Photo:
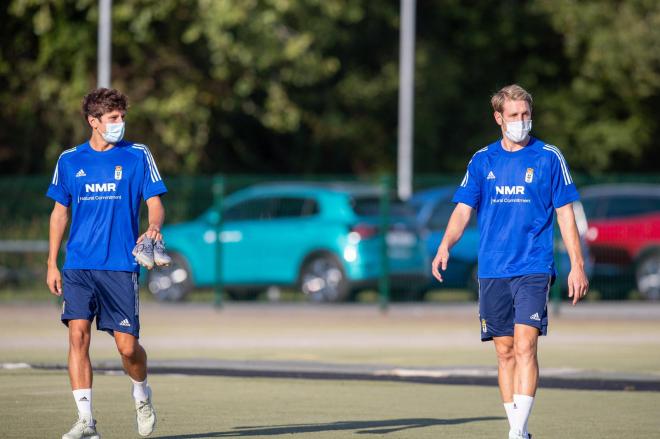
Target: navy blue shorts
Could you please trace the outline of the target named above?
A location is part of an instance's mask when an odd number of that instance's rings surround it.
[[[550,287],[554,279],[550,274],[532,274],[506,278],[479,278],[479,315],[481,326],[481,341],[490,341],[493,337],[504,336],[514,336],[514,324],[523,324],[538,328],[541,335],[546,335],[548,323],[547,306],[549,295]]]
[[[64,299],[61,320],[67,327],[69,321],[79,319],[93,321],[95,317],[97,329],[105,331],[112,335],[117,331],[139,337],[139,304],[138,273],[101,270],[67,269],[63,271],[63,293]]]

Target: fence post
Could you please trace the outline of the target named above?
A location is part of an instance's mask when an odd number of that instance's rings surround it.
[[[214,295],[214,306],[220,309],[223,305],[223,295],[224,291],[222,267],[223,258],[222,245],[223,208],[223,200],[225,189],[225,179],[223,175],[215,175],[213,179],[212,189],[213,195],[213,204],[214,208],[217,213],[217,218],[215,226],[215,233],[216,237],[215,244],[215,272]]]
[[[552,312],[554,316],[559,316],[560,312],[561,304],[561,285],[563,280],[559,278],[560,273],[563,273],[562,266],[562,256],[556,258],[556,267],[557,277],[551,289]]]
[[[58,250],[56,262],[57,267],[61,270],[64,266],[65,258],[66,242],[62,242]],[[63,294],[55,297],[55,304],[59,307],[63,307],[64,298]],[[61,249],[64,247],[64,251]]]
[[[381,270],[379,281],[379,302],[381,311],[385,312],[388,310],[390,298],[390,283],[389,270],[390,272],[387,240],[387,236],[389,228],[390,204],[390,192],[392,180],[390,175],[383,175],[380,180],[381,193],[380,200],[380,212],[381,222],[380,226]]]

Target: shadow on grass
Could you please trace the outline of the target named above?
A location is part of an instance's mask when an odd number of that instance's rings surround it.
[[[472,418],[438,419],[432,418],[414,418],[368,421],[343,421],[330,423],[310,424],[299,424],[268,426],[248,426],[236,427],[230,431],[224,431],[166,436],[161,436],[160,439],[193,439],[227,437],[241,437],[298,434],[312,433],[329,431],[356,430],[355,434],[385,434],[412,429],[436,426],[464,424],[474,422],[489,421],[506,419],[502,417],[474,417]]]

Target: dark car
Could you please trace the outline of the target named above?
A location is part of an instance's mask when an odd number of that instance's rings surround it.
[[[644,184],[619,184],[617,185],[598,185],[585,188],[582,192],[582,201],[589,223],[587,238],[595,260],[594,287],[601,289],[611,298],[623,298],[631,288],[636,288],[643,297],[656,300],[660,299],[660,185]]]

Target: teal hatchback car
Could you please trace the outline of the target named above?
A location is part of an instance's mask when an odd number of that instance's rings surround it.
[[[220,236],[221,244],[221,271],[222,281],[231,298],[253,298],[269,286],[296,287],[314,301],[344,301],[359,289],[376,287],[382,268],[381,258],[382,250],[381,243],[380,192],[378,187],[359,184],[270,183],[253,186],[234,193],[225,199]],[[148,289],[160,300],[182,300],[193,288],[212,286],[216,280],[217,228],[221,213],[211,208],[194,221],[164,227],[163,232],[169,253],[175,261],[169,268],[148,272]],[[394,289],[405,289],[408,294],[420,293],[428,282],[428,260],[423,242],[417,232],[414,213],[404,204],[392,201],[386,236],[390,280]]]

